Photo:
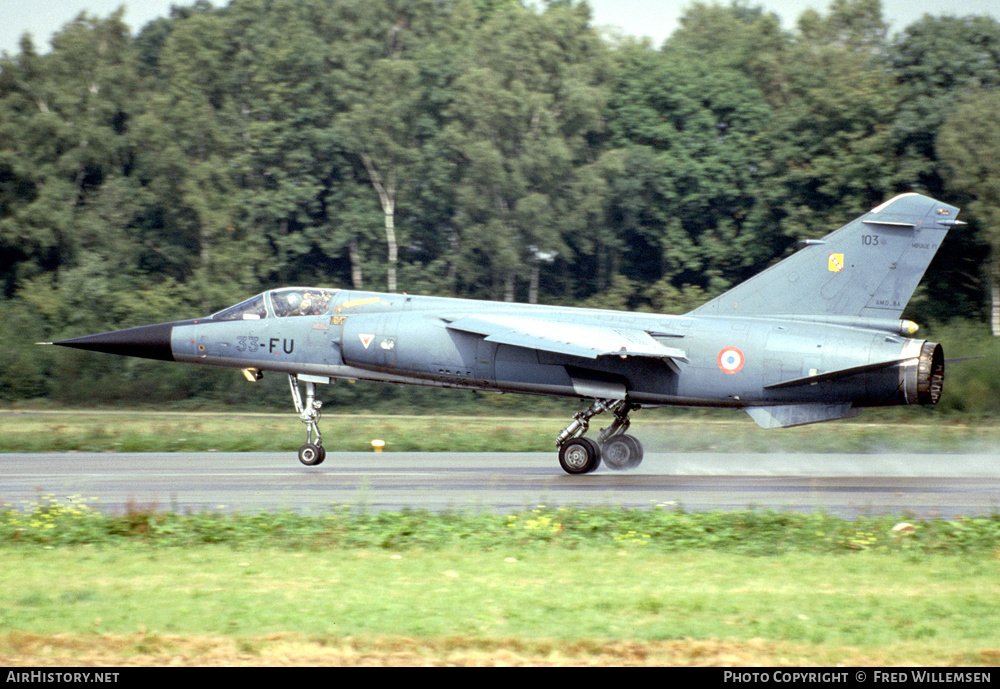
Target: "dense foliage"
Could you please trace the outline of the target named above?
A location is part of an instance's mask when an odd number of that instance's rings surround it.
[[[37,352],[32,342],[208,313],[270,287],[300,283],[512,300],[682,312],[792,252],[801,238],[820,236],[896,193],[917,190],[961,206],[969,225],[948,238],[907,315],[932,327],[962,318],[977,333],[988,325],[1000,246],[996,168],[1000,145],[995,114],[1000,73],[1000,24],[990,18],[927,17],[891,36],[877,0],[833,0],[827,14],[807,10],[790,31],[759,7],[693,3],[664,45],[601,37],[584,2],[557,0],[526,8],[516,0],[234,0],[220,8],[200,0],[132,33],[119,12],[104,18],[83,14],[56,34],[46,52],[25,35],[18,54],[0,56],[0,322],[7,346],[0,354],[0,400],[150,399],[231,398],[235,378],[204,371],[158,372],[155,390],[140,384],[147,362],[128,362],[109,374],[106,360],[73,352]]]

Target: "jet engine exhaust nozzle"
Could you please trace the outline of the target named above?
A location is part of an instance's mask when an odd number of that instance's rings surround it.
[[[945,361],[941,345],[933,342],[924,342],[921,347],[916,364],[905,367],[904,380],[904,390],[906,399],[909,404],[930,405],[936,405],[940,398],[943,388]]]

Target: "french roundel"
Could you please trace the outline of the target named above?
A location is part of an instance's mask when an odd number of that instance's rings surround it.
[[[726,347],[719,352],[717,360],[719,368],[725,373],[730,374],[736,374],[743,368],[745,361],[744,356],[741,350],[735,347]]]

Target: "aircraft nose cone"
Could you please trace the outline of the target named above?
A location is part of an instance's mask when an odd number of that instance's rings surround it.
[[[120,355],[169,361],[174,361],[171,344],[172,323],[135,327],[134,328],[74,338],[53,343],[60,346]]]

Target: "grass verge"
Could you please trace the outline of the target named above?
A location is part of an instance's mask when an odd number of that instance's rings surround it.
[[[76,663],[151,664],[448,664],[989,665],[1000,661],[1000,577],[1000,517],[912,522],[904,527],[885,517],[846,521],[823,515],[749,511],[690,514],[675,510],[557,509],[541,507],[516,514],[334,511],[313,517],[286,512],[254,514],[177,514],[137,508],[115,515],[92,509],[85,499],[43,499],[33,506],[0,514],[0,661],[10,664]]]
[[[993,603],[1000,594],[995,561],[963,556],[857,553],[847,557],[819,553],[758,557],[709,551],[665,553],[635,548],[440,550],[331,549],[290,552],[282,548],[235,549],[226,545],[170,550],[135,544],[117,548],[77,546],[44,550],[7,549],[0,598],[0,662],[79,662],[95,655],[117,664],[179,662],[198,664],[319,662],[395,664],[484,663],[823,665],[989,665],[1000,659],[1000,611]]]
[[[697,452],[748,452],[797,451],[851,453],[903,452],[942,453],[1000,449],[1000,424],[936,419],[930,424],[925,414],[909,415],[907,424],[891,422],[899,416],[890,412],[869,412],[864,420],[764,431],[739,412],[648,410],[633,415],[632,431],[650,451]],[[137,411],[48,411],[0,410],[0,453],[62,451],[295,451],[304,441],[303,427],[292,414]],[[321,428],[328,446],[345,451],[370,451],[372,439],[384,439],[386,451],[553,451],[556,434],[569,422],[571,416],[427,416],[358,414],[325,414]]]

